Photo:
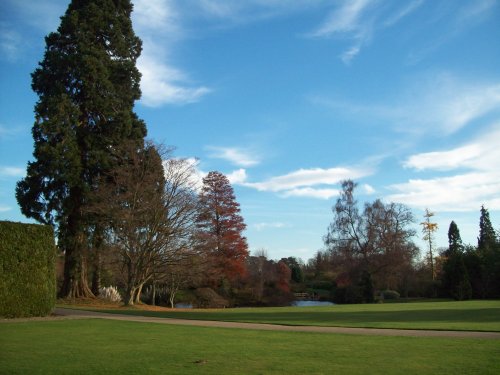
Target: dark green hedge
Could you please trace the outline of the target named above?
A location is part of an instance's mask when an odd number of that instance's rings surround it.
[[[0,221],[0,316],[12,318],[14,317],[44,316],[51,313],[55,305],[56,295],[55,262],[56,254],[53,229],[49,226],[17,223],[5,221]]]

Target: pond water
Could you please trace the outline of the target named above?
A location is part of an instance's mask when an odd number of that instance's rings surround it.
[[[179,308],[186,309],[193,308],[193,305],[189,303],[178,303],[174,305],[175,308]]]
[[[292,302],[291,306],[300,307],[319,306],[329,306],[334,305],[334,303],[326,301],[305,300],[304,300],[299,300]]]
[[[334,303],[326,301],[304,300],[299,300],[291,303],[291,306],[296,307],[320,306],[329,306],[334,305]],[[177,303],[176,305],[175,303],[175,308],[179,308],[186,309],[193,308],[193,305],[188,303]]]

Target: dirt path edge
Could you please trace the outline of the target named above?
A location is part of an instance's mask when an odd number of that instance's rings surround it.
[[[458,331],[413,330],[399,329],[360,328],[338,327],[300,326],[290,326],[273,324],[251,323],[196,320],[136,316],[89,311],[64,308],[56,308],[54,312],[56,316],[45,318],[40,318],[22,319],[24,321],[37,320],[37,321],[67,319],[79,319],[94,318],[150,323],[180,325],[206,327],[228,328],[296,332],[302,332],[325,333],[389,336],[424,337],[472,338],[491,339],[500,339],[500,332]],[[10,321],[20,321],[21,319],[16,319]]]

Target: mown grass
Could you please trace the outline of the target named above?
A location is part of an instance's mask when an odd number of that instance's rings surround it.
[[[178,326],[94,319],[53,321],[0,323],[0,373],[5,374],[334,374],[455,374],[459,373],[476,374],[500,374],[500,344],[498,340],[433,338],[417,337],[388,337],[311,333],[281,332]]]
[[[249,308],[179,311],[174,310],[154,311],[148,311],[131,308],[106,309],[106,312],[145,316],[202,320],[210,320],[240,322],[252,322],[288,325],[302,325],[356,327],[413,329],[487,331],[500,331],[500,301],[465,301],[379,304],[349,305],[338,305],[322,307]],[[96,311],[103,311],[98,309],[92,309]]]

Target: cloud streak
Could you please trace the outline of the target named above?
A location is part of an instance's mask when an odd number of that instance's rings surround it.
[[[255,156],[252,152],[248,150],[235,147],[225,147],[207,146],[206,149],[210,152],[209,157],[213,158],[222,159],[227,161],[234,165],[244,167],[249,167],[254,166],[259,164],[260,162],[259,158]]]
[[[458,79],[451,74],[446,72],[426,76],[413,83],[402,93],[394,94],[395,98],[391,106],[374,104],[367,105],[337,98],[333,99],[315,96],[310,99],[313,104],[324,106],[336,112],[353,117],[364,117],[381,120],[391,123],[395,130],[402,133],[421,134],[432,133],[438,135],[451,135],[499,110],[500,106],[500,82],[470,82]]]
[[[498,160],[500,160],[500,149],[497,144],[500,137],[500,124],[496,124],[486,133],[478,137],[472,142],[450,150],[429,152],[410,156],[405,162],[403,166],[420,171],[442,171],[455,172],[455,175],[425,179],[410,179],[407,183],[396,184],[389,186],[395,192],[387,197],[390,200],[401,202],[421,209],[428,207],[441,211],[475,211],[483,204],[494,211],[500,209],[500,198],[497,194],[500,190],[500,172],[498,168]],[[459,173],[465,168],[465,172]]]
[[[25,175],[26,171],[24,168],[8,166],[0,166],[0,176],[11,177],[22,177]]]
[[[338,167],[325,169],[321,168],[301,169],[294,171],[284,175],[272,177],[264,181],[258,182],[248,182],[246,178],[238,182],[239,185],[255,189],[262,192],[273,192],[284,198],[293,197],[298,197],[322,199],[329,199],[338,194],[338,190],[335,186],[340,182],[347,179],[358,179],[373,173],[372,169],[364,168],[353,168]]]
[[[143,52],[137,63],[138,68],[142,75],[141,84],[142,96],[141,103],[149,107],[159,107],[165,105],[181,105],[195,103],[213,90],[203,85],[193,84],[191,78],[182,70],[171,63],[169,57],[176,44],[184,38],[185,34],[181,24],[180,15],[175,6],[173,1],[165,0],[136,0],[132,17],[137,34],[143,41]]]

